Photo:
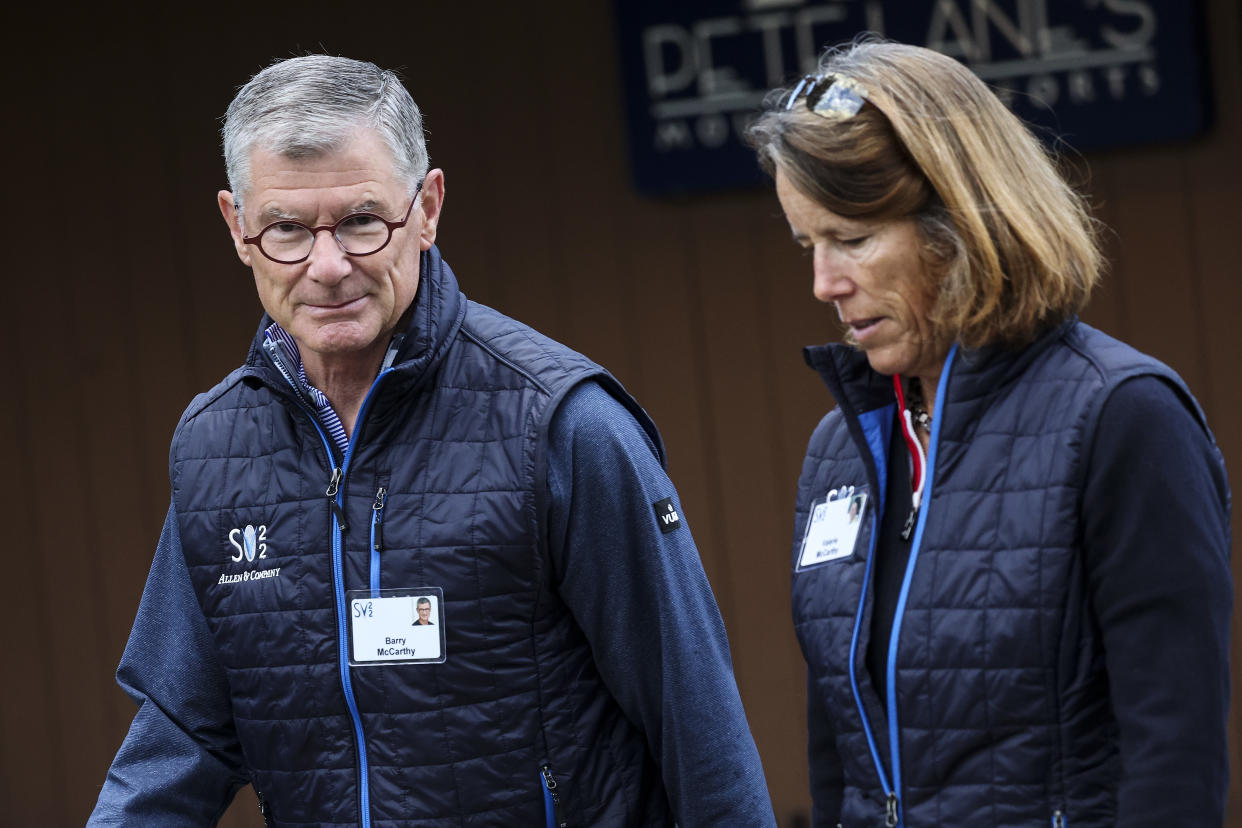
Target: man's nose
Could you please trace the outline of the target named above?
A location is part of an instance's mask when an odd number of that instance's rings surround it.
[[[352,266],[348,256],[330,231],[324,230],[316,234],[308,260],[308,274],[312,279],[330,284],[338,282],[348,274]]]

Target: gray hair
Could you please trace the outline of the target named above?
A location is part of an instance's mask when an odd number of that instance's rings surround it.
[[[250,186],[250,154],[255,145],[292,159],[313,157],[338,149],[360,127],[375,128],[392,152],[395,172],[406,180],[410,196],[427,173],[429,165],[420,110],[396,74],[368,62],[327,55],[309,55],[277,61],[258,73],[240,89],[226,111],[222,130],[223,148],[229,182],[237,207]]]

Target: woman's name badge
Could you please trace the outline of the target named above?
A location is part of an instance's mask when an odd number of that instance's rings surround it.
[[[852,556],[867,502],[866,489],[850,486],[831,490],[823,497],[812,503],[802,543],[797,570]]]
[[[437,587],[420,587],[411,589],[351,590],[346,592],[346,602],[350,623],[350,665],[357,666],[401,664],[443,663],[445,659],[445,625],[442,590]]]

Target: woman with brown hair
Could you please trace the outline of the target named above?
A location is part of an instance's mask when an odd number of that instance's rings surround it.
[[[1228,632],[1232,593],[1229,563],[1229,494],[1223,463],[1198,404],[1173,370],[1077,320],[1102,267],[1091,218],[1037,140],[972,73],[951,58],[913,46],[866,41],[824,55],[818,73],[777,94],[750,132],[797,242],[812,258],[814,297],[836,307],[848,342],[806,349],[807,362],[821,374],[837,404],[812,434],[799,483],[793,553],[793,617],[808,668],[809,749],[815,825],[856,826],[1221,825],[1227,784]],[[862,521],[849,521],[846,505],[862,501]]]

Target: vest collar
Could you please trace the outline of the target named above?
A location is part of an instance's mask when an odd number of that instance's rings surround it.
[[[423,378],[429,375],[444,356],[461,326],[466,311],[466,301],[451,270],[435,245],[421,255],[419,286],[413,303],[403,316],[405,321],[404,336],[393,365],[393,374],[385,381],[384,394],[406,392],[418,385]],[[263,351],[264,332],[274,321],[264,313],[246,359],[247,374],[257,377],[283,392],[288,385]]]
[[[393,365],[394,373],[387,381],[385,393],[411,390],[433,372],[455,339],[464,319],[467,304],[453,272],[442,258],[438,248],[433,246],[421,256],[420,283],[412,308],[407,313],[408,320],[404,338]]]
[[[937,400],[937,416],[946,416],[946,422],[955,433],[973,418],[963,415],[983,406],[1013,383],[1050,345],[1066,336],[1079,322],[1076,316],[1045,331],[1026,347],[993,345],[971,350],[959,348],[948,383],[945,401]],[[890,378],[872,370],[863,351],[843,343],[830,343],[825,345],[804,347],[804,359],[821,377],[844,414],[853,418],[896,402]]]

